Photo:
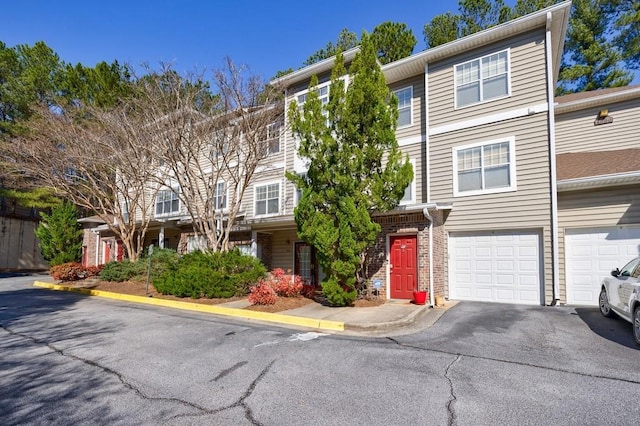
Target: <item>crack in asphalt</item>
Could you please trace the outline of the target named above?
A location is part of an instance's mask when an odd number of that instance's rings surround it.
[[[174,416],[171,419],[187,417],[201,417],[207,415],[214,415],[230,409],[239,407],[243,409],[245,413],[245,417],[252,425],[259,426],[263,426],[253,415],[251,408],[247,405],[245,401],[253,392],[262,378],[266,375],[273,365],[276,360],[272,360],[270,364],[266,366],[258,376],[254,379],[245,392],[237,401],[227,406],[212,410],[207,410],[204,412],[193,414],[182,414]]]
[[[98,369],[115,377],[128,389],[132,391],[141,398],[148,401],[174,402],[198,411],[198,413],[177,415],[172,418],[213,415],[232,408],[241,407],[244,409],[246,418],[252,425],[261,426],[261,423],[253,417],[253,413],[251,409],[244,401],[252,394],[259,382],[268,372],[275,362],[274,360],[262,370],[260,374],[254,379],[245,392],[237,401],[228,406],[217,409],[208,409],[200,405],[184,400],[178,398],[160,397],[153,397],[146,394],[140,389],[127,381],[125,377],[120,373],[108,367],[101,365],[94,361],[64,352],[63,350],[44,340],[19,332],[0,324],[0,328],[10,335],[29,340],[38,345],[43,345],[48,348],[57,355],[77,361]],[[215,380],[247,363],[240,362],[229,369],[222,372]]]
[[[386,337],[386,339],[401,347],[422,351],[458,356],[463,356],[469,358],[491,361],[500,362],[509,364],[529,367],[551,371],[577,375],[583,377],[599,379],[603,379],[633,384],[640,385],[640,381],[631,379],[627,379],[602,375],[585,373],[577,371],[562,368],[545,366],[524,362],[489,357],[480,355],[466,354],[438,349],[416,346],[400,342],[392,337]]]
[[[447,402],[446,406],[448,414],[448,425],[453,426],[456,420],[456,416],[455,412],[454,405],[458,397],[455,395],[453,382],[450,376],[449,377],[450,370],[454,364],[458,362],[463,356],[459,355],[446,367],[445,371],[444,376],[447,380],[449,384],[450,392],[450,396]]]

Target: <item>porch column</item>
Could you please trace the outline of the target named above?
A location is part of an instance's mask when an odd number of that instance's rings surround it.
[[[158,241],[158,248],[163,249],[164,247],[164,225],[161,225],[160,227]]]
[[[257,244],[258,232],[256,231],[252,231],[251,234],[251,256],[255,257],[253,258],[257,257]]]

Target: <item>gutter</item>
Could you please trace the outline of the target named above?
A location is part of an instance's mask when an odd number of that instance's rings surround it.
[[[600,188],[604,187],[640,183],[640,171],[633,171],[633,172],[596,176],[562,180],[557,183],[558,191],[564,192],[565,191],[588,189]]]

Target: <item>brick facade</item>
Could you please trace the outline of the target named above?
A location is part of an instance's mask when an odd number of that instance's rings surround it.
[[[365,275],[368,280],[380,279],[383,284],[381,291],[382,297],[387,295],[388,238],[393,235],[416,235],[417,241],[418,257],[417,261],[418,269],[418,286],[420,290],[429,290],[429,271],[430,267],[429,246],[429,222],[421,211],[415,213],[377,217],[374,220],[381,225],[382,229],[375,242],[367,254],[365,269]],[[446,244],[446,236],[444,230],[442,212],[432,212],[433,224],[433,261],[434,295],[444,295],[445,289],[444,251],[444,244]]]

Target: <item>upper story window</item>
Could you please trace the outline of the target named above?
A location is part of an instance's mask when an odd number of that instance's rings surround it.
[[[227,201],[226,186],[225,182],[218,182],[215,189],[213,198],[214,204],[214,210],[223,210],[227,208]]]
[[[462,107],[495,99],[509,96],[510,92],[509,63],[509,50],[505,50],[500,52],[469,61],[455,66],[455,104],[456,108]]]
[[[416,173],[417,175],[416,167],[414,158],[409,160],[413,167],[414,177],[411,183],[407,187],[404,194],[403,198],[399,201],[399,205],[403,205],[412,204],[416,203]]]
[[[454,196],[459,196],[510,191],[516,190],[515,162],[514,139],[509,138],[504,140],[494,141],[456,148],[453,149],[454,167]]]
[[[398,100],[398,118],[397,127],[399,128],[406,127],[412,125],[412,86],[411,86],[393,92]]]
[[[276,122],[268,125],[266,129],[266,138],[265,142],[266,146],[266,151],[267,155],[276,153],[280,152],[280,136],[281,122]]]
[[[179,190],[178,188],[159,190],[156,198],[155,209],[155,215],[158,216],[174,214],[179,212],[179,208],[180,206],[178,194]]]
[[[279,183],[273,183],[271,184],[261,185],[255,187],[255,216],[276,214],[279,213],[280,189]]]

